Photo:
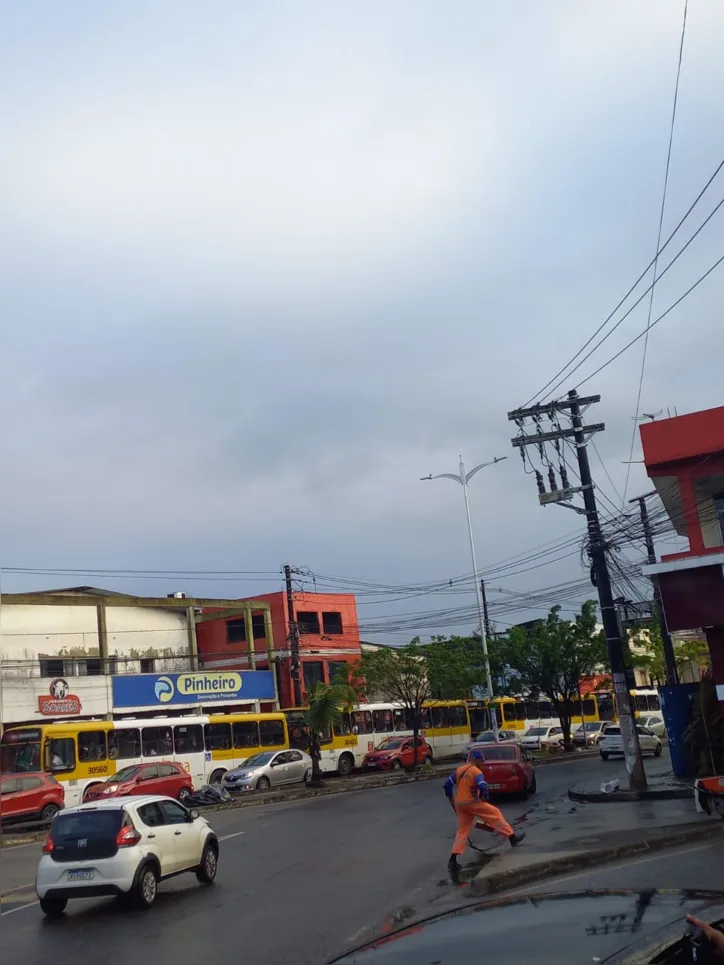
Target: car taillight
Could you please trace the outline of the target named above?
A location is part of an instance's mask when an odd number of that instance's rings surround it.
[[[42,848],[42,852],[45,854],[50,854],[54,849],[54,843],[52,837],[48,836]]]
[[[136,845],[141,841],[142,837],[140,833],[132,826],[127,826],[122,828],[121,828],[117,835],[116,842],[117,847],[131,847]]]

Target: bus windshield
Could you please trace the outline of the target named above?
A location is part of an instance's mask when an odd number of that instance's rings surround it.
[[[41,751],[40,732],[36,730],[31,732],[15,731],[7,732],[3,735],[0,756],[0,772],[7,773],[41,771]]]

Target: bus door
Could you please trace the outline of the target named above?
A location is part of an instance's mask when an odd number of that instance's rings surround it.
[[[197,790],[206,783],[205,770],[205,752],[203,724],[199,723],[180,723],[173,726],[173,759],[182,764],[186,772],[191,776],[194,786]]]

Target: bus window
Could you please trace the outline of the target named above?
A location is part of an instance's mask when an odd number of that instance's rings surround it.
[[[164,756],[173,754],[173,745],[171,728],[167,726],[158,726],[154,727],[144,727],[142,730],[142,756]]]
[[[68,771],[74,770],[76,765],[75,748],[75,740],[71,737],[66,738],[50,738],[46,744],[46,769],[53,772]]]
[[[91,762],[105,761],[107,756],[106,745],[106,735],[105,731],[86,731],[78,733],[78,755],[79,761],[84,763]]]
[[[41,759],[41,731],[39,730],[5,731],[2,737],[2,754],[0,760],[0,772],[5,773],[38,771],[42,770]]]
[[[516,701],[515,706],[516,716],[516,720],[521,721],[526,721],[526,711],[525,704],[521,701]]]
[[[108,747],[110,759],[135,759],[141,756],[141,751],[140,730],[134,728],[111,731],[108,735]]]
[[[453,706],[449,708],[450,722],[450,726],[454,728],[468,728],[468,715],[465,707],[461,706]]]
[[[392,733],[394,729],[392,710],[377,710],[373,712],[373,721],[374,731],[377,733]]]
[[[396,708],[393,711],[394,730],[397,732],[406,730],[406,721],[404,709]]]
[[[251,721],[237,721],[232,724],[233,747],[237,749],[255,748],[260,746],[259,739],[259,730],[257,721],[253,720]]]
[[[272,746],[284,746],[285,742],[285,734],[282,720],[268,720],[259,722],[260,740],[261,746],[267,747]]]
[[[635,711],[640,712],[645,712],[648,710],[647,697],[646,695],[635,694],[634,699]]]
[[[319,741],[321,746],[327,745],[331,744],[332,740],[332,734],[331,730],[327,727],[320,732],[320,736]]]
[[[556,717],[551,702],[547,700],[542,700],[538,702],[539,712],[539,718],[543,720],[551,719]]]
[[[337,736],[348,736],[352,733],[352,729],[350,719],[350,715],[347,713],[342,713],[340,719],[334,723],[334,734]]]
[[[431,707],[432,729],[443,729],[451,727],[450,718],[450,709],[447,707]]]
[[[204,724],[205,739],[205,743],[207,750],[229,750],[232,748],[231,729],[229,723]]]
[[[540,718],[539,705],[537,701],[527,701],[525,704],[525,712],[526,720],[531,721],[536,721]]]
[[[174,740],[175,752],[180,755],[200,752],[204,751],[203,729],[201,725],[178,725],[174,727]]]
[[[512,722],[516,720],[516,710],[515,703],[511,701],[503,703],[502,707],[503,713],[503,720],[506,722]]]
[[[598,716],[601,721],[613,721],[615,714],[615,709],[612,694],[608,693],[601,693],[596,695],[596,699],[598,704]]]
[[[369,711],[354,711],[352,714],[352,723],[358,734],[364,735],[373,733],[372,716]]]
[[[658,694],[654,695],[649,695],[648,700],[648,709],[651,711],[660,711],[660,700]]]
[[[471,732],[475,735],[489,729],[489,715],[487,709],[476,707],[472,707],[470,710]]]
[[[585,698],[583,701],[583,712],[584,716],[589,717],[595,717],[596,713],[596,706],[595,701],[591,698]]]

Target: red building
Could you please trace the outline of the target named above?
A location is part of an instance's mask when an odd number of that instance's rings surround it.
[[[293,592],[294,617],[299,627],[300,675],[304,700],[309,689],[316,681],[330,683],[337,669],[355,663],[361,654],[355,595]],[[244,614],[203,621],[196,626],[199,656],[205,668],[266,669],[269,663],[263,613],[252,613],[252,627],[253,651],[248,647],[246,621]],[[292,657],[289,639],[289,617],[286,594],[281,592],[257,595],[252,599],[270,604],[271,625],[273,636],[273,653],[280,707],[284,708],[294,706],[292,679]],[[245,601],[241,598],[238,602],[241,609]]]
[[[719,700],[724,702],[724,406],[644,424],[640,429],[646,468],[678,534],[688,540],[689,546],[686,551],[662,556],[661,562],[644,567],[644,575],[658,577],[664,611],[670,632],[705,628]]]

